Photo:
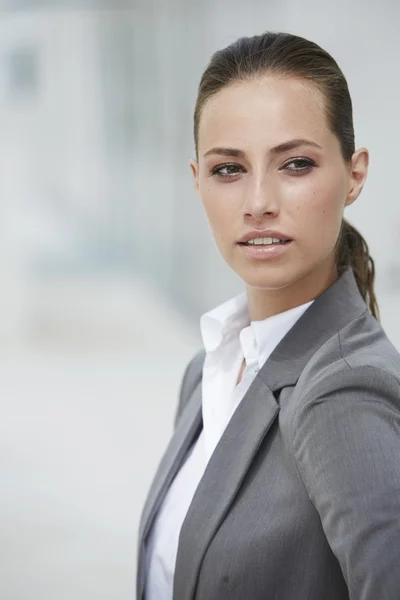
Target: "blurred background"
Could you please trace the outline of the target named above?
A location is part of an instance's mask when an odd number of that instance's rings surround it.
[[[171,434],[178,387],[186,363],[200,345],[199,315],[243,288],[217,253],[191,179],[189,159],[193,157],[192,114],[200,75],[212,53],[240,36],[283,29],[312,39],[332,53],[347,76],[354,103],[357,146],[367,146],[371,153],[370,176],[361,197],[346,213],[367,238],[378,269],[377,287],[383,323],[394,344],[400,349],[400,217],[398,147],[400,128],[399,38],[400,4],[395,0],[375,2],[268,0],[205,0],[89,1],[1,0],[0,5],[0,387],[0,599],[5,600],[130,600],[134,598],[138,517],[154,470]]]

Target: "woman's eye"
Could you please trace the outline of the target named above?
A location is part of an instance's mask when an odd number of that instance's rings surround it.
[[[227,179],[236,177],[240,173],[244,171],[243,167],[239,165],[232,163],[225,163],[227,164],[220,165],[211,169],[210,173],[212,176],[216,176],[222,179]]]
[[[224,163],[226,164],[218,165],[210,170],[210,175],[226,181],[230,179],[234,179],[240,174],[245,172],[245,170],[241,165],[233,163]],[[292,175],[298,175],[305,172],[308,172],[311,168],[316,166],[315,162],[307,158],[297,158],[289,161],[283,165],[280,170],[288,171]]]
[[[315,162],[310,159],[304,158],[296,158],[286,163],[282,168],[282,170],[287,170],[293,173],[297,173],[310,170],[310,168],[316,166]]]

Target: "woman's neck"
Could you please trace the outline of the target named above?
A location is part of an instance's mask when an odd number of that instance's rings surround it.
[[[284,287],[277,289],[272,289],[258,288],[247,286],[247,292],[249,312],[251,321],[260,321],[306,303],[314,299],[321,294],[338,279],[338,274],[336,266],[327,269],[325,264],[323,269],[316,269],[290,284]]]

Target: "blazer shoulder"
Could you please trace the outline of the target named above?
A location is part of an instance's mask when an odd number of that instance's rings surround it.
[[[365,312],[331,337],[314,355],[303,370],[298,382],[298,392],[305,392],[317,388],[324,387],[324,382],[328,379],[332,382],[336,379],[339,386],[342,377],[349,378],[355,377],[361,372],[367,372],[371,374],[374,370],[389,379],[394,379],[400,383],[400,353],[391,342],[382,326],[369,312]]]
[[[338,333],[338,339],[340,344],[341,354],[346,363],[350,369],[355,369],[366,366],[372,367],[385,372],[400,381],[400,354],[389,338],[386,332],[380,323],[368,312],[367,312]]]
[[[174,428],[176,428],[181,415],[185,407],[195,388],[196,388],[202,377],[203,366],[205,357],[205,350],[201,349],[191,359],[186,367],[181,381],[177,408],[175,413],[174,422]]]

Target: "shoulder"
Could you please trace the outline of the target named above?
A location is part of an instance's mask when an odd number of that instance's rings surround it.
[[[364,314],[340,331],[321,347],[305,368],[293,393],[291,427],[291,436],[295,451],[304,450],[306,441],[314,440],[321,448],[325,446],[326,439],[330,439],[332,446],[344,448],[356,440],[360,441],[363,435],[367,447],[377,435],[389,439],[389,432],[397,431],[396,436],[400,441],[400,354],[389,340],[380,324],[370,314]]]
[[[331,337],[315,354],[307,364],[300,377],[297,386],[297,396],[302,396],[304,401],[326,391],[342,387],[351,383],[360,384],[362,390],[366,386],[373,387],[384,382],[389,383],[395,387],[400,384],[400,354],[389,339],[385,331],[381,325],[369,312],[365,312]]]
[[[395,425],[400,428],[400,355],[388,338],[383,327],[368,312],[353,321],[327,341],[317,352],[305,367],[293,391],[291,406],[291,437],[294,442],[307,432],[313,432],[313,437],[325,436],[328,430],[338,432],[338,426],[349,435],[359,435],[361,422],[368,428],[379,429],[378,422],[384,421],[388,427]],[[340,440],[342,435],[336,435],[336,441]]]

